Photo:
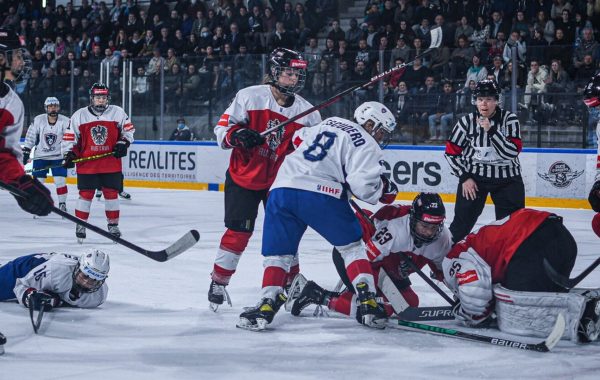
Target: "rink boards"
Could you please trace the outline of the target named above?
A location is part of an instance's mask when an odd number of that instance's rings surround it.
[[[123,160],[123,169],[126,187],[144,187],[178,189],[189,189],[222,191],[226,171],[229,161],[230,151],[219,148],[215,142],[186,142],[140,141],[133,144],[129,149],[128,154]],[[528,206],[588,208],[587,195],[593,183],[596,169],[596,150],[572,149],[548,149],[526,148],[520,155],[520,159],[527,198]],[[444,157],[444,146],[390,146],[384,152],[384,165],[385,171],[401,190],[398,199],[412,199],[415,193],[422,191],[439,192],[446,201],[453,201],[458,179],[453,175]],[[73,183],[75,178],[70,178],[68,182]],[[69,175],[75,177],[73,170]]]

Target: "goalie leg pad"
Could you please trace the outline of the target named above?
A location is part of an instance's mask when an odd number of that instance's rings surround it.
[[[495,285],[493,290],[496,301],[496,310],[498,326],[500,330],[511,334],[540,337],[546,337],[551,331],[559,313],[564,314],[566,321],[566,328],[562,339],[568,339],[577,342],[579,324],[587,302],[586,297],[575,293],[531,292],[509,290],[499,285]]]

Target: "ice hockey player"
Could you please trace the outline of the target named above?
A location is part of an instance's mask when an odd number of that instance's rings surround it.
[[[31,68],[31,62],[28,51],[23,48],[18,36],[13,32],[4,28],[0,28],[0,112],[2,116],[0,120],[0,181],[11,185],[29,194],[27,199],[15,196],[20,207],[24,210],[35,215],[44,216],[49,214],[53,205],[53,201],[48,189],[36,179],[24,173],[22,162],[22,152],[19,142],[23,130],[24,114],[24,106],[19,97],[5,81],[16,82]]]
[[[278,47],[268,56],[269,72],[264,84],[250,87],[240,90],[223,114],[214,130],[219,144],[224,149],[232,149],[229,167],[226,173],[225,184],[225,215],[224,219],[226,230],[221,240],[214,263],[208,295],[211,308],[215,311],[226,300],[231,305],[229,297],[225,289],[236,270],[239,261],[252,235],[260,203],[266,204],[268,191],[285,156],[291,151],[290,146],[291,137],[299,128],[318,124],[321,120],[319,112],[313,112],[282,128],[274,131],[265,137],[259,134],[265,130],[289,119],[313,106],[298,94],[304,87],[307,63],[298,52]],[[293,263],[288,276],[290,282],[299,270],[298,263]]]
[[[577,253],[577,245],[571,234],[563,224],[561,217],[548,212],[521,208],[503,219],[488,224],[455,245],[442,263],[445,282],[453,291],[460,301],[454,312],[457,320],[466,325],[473,327],[486,326],[492,319],[495,311],[499,330],[512,334],[545,337],[549,335],[560,312],[565,316],[567,327],[563,338],[584,343],[596,340],[600,332],[599,320],[600,312],[600,289],[573,289],[568,292],[550,279],[542,265],[545,258],[558,273],[568,277],[574,265]]]
[[[55,97],[47,97],[44,102],[44,107],[46,112],[35,117],[27,132],[24,144],[23,153],[23,164],[26,165],[29,160],[32,148],[35,146],[35,157],[32,168],[33,168],[32,175],[37,178],[46,178],[47,174],[49,170],[43,168],[53,167],[51,170],[55,185],[59,203],[59,207],[62,211],[66,211],[66,202],[68,189],[66,184],[67,170],[61,166],[63,158],[63,154],[61,150],[63,135],[69,124],[69,118],[58,113],[60,109],[60,101]]]
[[[596,132],[598,139],[598,148],[595,181],[589,194],[588,199],[590,205],[595,212],[600,212],[600,120],[596,127]],[[590,108],[600,107],[600,73],[594,76],[586,86],[584,90],[584,103]]]
[[[264,271],[262,286],[261,300],[256,307],[249,308],[240,315],[238,327],[253,330],[264,330],[286,299],[283,292],[286,276],[297,254],[299,243],[308,225],[322,236],[340,252],[351,284],[355,289],[360,305],[361,323],[370,327],[383,328],[387,319],[386,311],[375,299],[375,283],[363,242],[361,227],[348,202],[348,198],[351,194],[364,201],[374,205],[378,202],[389,204],[394,201],[398,191],[396,186],[385,177],[380,162],[383,156],[381,149],[387,142],[396,125],[394,114],[382,104],[375,102],[367,102],[360,105],[354,112],[355,122],[336,117],[330,118],[311,128],[303,128],[296,132],[292,141],[296,150],[286,158],[271,188],[267,204],[263,229],[262,250]]]
[[[411,206],[394,204],[383,206],[366,221],[362,214],[357,213],[363,232],[363,239],[377,287],[377,295],[390,303],[385,304],[388,316],[407,307],[417,307],[419,303],[418,295],[412,290],[409,275],[414,271],[399,253],[406,254],[420,269],[427,263],[437,279],[443,280],[442,261],[452,246],[450,231],[444,225],[446,213],[442,198],[436,193],[420,193],[414,199]],[[334,249],[333,256],[336,268],[346,288],[341,294],[325,290],[313,281],[309,281],[294,302],[291,311],[292,315],[299,315],[302,310],[311,304],[327,306],[331,310],[348,315],[355,315],[355,293],[338,251]],[[388,289],[389,284],[383,282],[379,275],[382,269],[389,278],[396,289]],[[361,313],[356,313],[358,319]]]
[[[98,159],[77,163],[77,178],[79,193],[79,199],[76,206],[75,215],[82,220],[87,221],[96,188],[102,188],[105,200],[105,212],[108,223],[108,231],[119,238],[121,234],[118,225],[120,215],[118,193],[123,190],[123,179],[121,158],[126,156],[128,147],[133,141],[134,127],[125,111],[119,106],[109,104],[110,96],[108,87],[100,83],[94,83],[89,91],[90,99],[90,105],[78,110],[72,115],[69,128],[65,133],[63,139],[66,146],[63,165],[67,168],[74,167],[73,160],[112,152],[112,155]],[[76,225],[76,236],[81,244],[86,237],[85,226]]]
[[[105,282],[110,268],[108,254],[96,249],[90,249],[79,257],[70,254],[56,253],[37,253],[19,257],[5,264],[0,267],[0,302],[15,299],[26,308],[32,306],[36,309],[40,309],[43,304],[46,312],[60,305],[84,308],[94,308],[104,303],[107,297],[108,288]]]

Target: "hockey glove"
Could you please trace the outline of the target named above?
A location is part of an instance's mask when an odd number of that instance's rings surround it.
[[[594,183],[594,184],[589,194],[588,199],[589,202],[592,208],[595,212],[600,212],[600,180],[599,180]]]
[[[117,158],[121,158],[126,156],[128,147],[129,146],[129,142],[125,140],[118,140],[116,144],[113,149],[113,156]]]
[[[381,175],[381,179],[383,183],[383,188],[382,195],[379,199],[379,202],[386,204],[390,204],[394,202],[398,193],[398,189],[395,183],[391,181],[383,175]]]
[[[245,149],[250,149],[263,144],[265,142],[265,138],[258,133],[257,131],[246,128],[241,128],[236,130],[231,134],[230,139],[230,144],[235,147],[241,147]]]
[[[73,161],[77,158],[76,154],[72,151],[68,151],[64,156],[63,160],[62,165],[65,169],[73,168],[75,167],[75,163]]]
[[[58,307],[61,302],[60,297],[56,294],[51,292],[39,291],[33,288],[28,288],[25,293],[24,292],[22,303],[27,307],[33,306],[34,310],[40,310],[43,306],[44,311],[51,311],[53,307]]]
[[[461,303],[458,303],[453,309],[453,313],[456,320],[468,327],[484,328],[489,326],[495,319],[492,306],[488,307],[483,314],[475,315],[471,314],[463,309]]]
[[[54,203],[49,190],[40,182],[35,178],[28,175],[24,175],[18,179],[18,182],[11,184],[15,187],[27,193],[27,198],[15,195],[15,197],[20,207],[27,212],[40,216],[45,216],[49,214]]]
[[[28,162],[30,157],[31,151],[32,150],[28,148],[24,148],[22,149],[23,155],[23,165],[26,165]]]

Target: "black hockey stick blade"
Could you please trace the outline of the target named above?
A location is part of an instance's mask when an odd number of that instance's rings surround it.
[[[439,306],[435,307],[409,307],[403,311],[396,315],[398,319],[409,321],[425,321],[446,320],[450,320],[454,319],[453,308],[450,306]]]
[[[7,340],[5,336],[0,332],[0,345],[2,345],[6,344]]]
[[[40,304],[40,307],[38,311],[37,318],[34,318],[34,302],[30,300],[29,307],[29,312],[31,321],[35,335],[36,333],[37,335],[44,315],[46,302],[42,301]]]
[[[52,205],[51,211],[67,219],[117,243],[133,250],[155,261],[164,262],[182,253],[197,243],[200,238],[199,232],[195,230],[190,230],[175,242],[165,249],[157,251],[153,251],[145,249],[126,240],[116,236],[101,228],[80,219]],[[28,195],[24,192],[0,181],[0,187],[6,189],[14,195],[26,198]]]
[[[557,272],[551,264],[544,257],[543,263],[546,273],[551,280],[556,284],[566,289],[572,289],[591,273],[594,269],[600,265],[600,258],[597,258],[596,260],[577,276],[571,279]]]
[[[398,328],[405,330],[419,332],[424,332],[437,335],[452,337],[459,339],[474,341],[499,346],[523,350],[527,350],[541,352],[549,352],[558,342],[564,333],[566,326],[565,317],[559,313],[552,331],[544,341],[537,343],[527,343],[520,341],[476,334],[435,326],[401,320],[397,321]]]

